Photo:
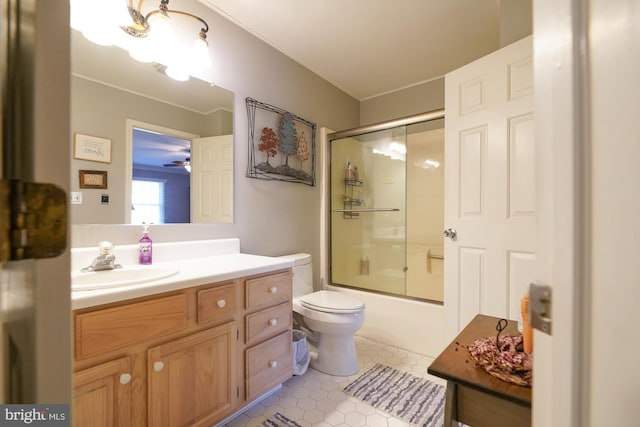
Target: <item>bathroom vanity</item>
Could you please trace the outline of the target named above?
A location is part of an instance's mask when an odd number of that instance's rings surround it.
[[[166,247],[170,254],[182,253],[183,259],[156,263],[165,268],[176,268],[178,273],[159,280],[105,289],[73,292],[74,356],[74,394],[73,409],[75,425],[95,425],[99,421],[107,425],[131,426],[214,425],[277,387],[292,375],[291,313],[292,283],[291,260],[242,254],[238,252],[209,254],[198,258],[188,257],[193,248]],[[154,246],[154,259],[163,258],[162,251]]]

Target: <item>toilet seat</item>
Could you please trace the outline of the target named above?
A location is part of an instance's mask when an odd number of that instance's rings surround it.
[[[300,297],[300,305],[309,309],[328,313],[345,314],[349,314],[362,312],[364,309],[364,303],[356,298],[343,293],[332,291],[319,291]]]

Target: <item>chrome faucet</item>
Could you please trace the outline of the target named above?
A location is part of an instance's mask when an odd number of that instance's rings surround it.
[[[99,242],[99,255],[92,261],[91,265],[81,269],[82,272],[87,272],[105,270],[111,270],[123,267],[121,265],[115,263],[115,255],[112,254],[114,246],[110,242],[106,241]]]

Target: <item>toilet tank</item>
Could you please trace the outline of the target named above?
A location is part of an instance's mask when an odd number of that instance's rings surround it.
[[[313,292],[312,263],[310,254],[302,253],[286,255],[279,257],[294,261],[294,266],[292,267],[293,275],[293,297],[305,295]]]

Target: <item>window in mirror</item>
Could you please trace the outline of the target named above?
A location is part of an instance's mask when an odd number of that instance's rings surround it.
[[[159,180],[145,179],[136,179],[134,178],[132,182],[132,191],[131,220],[132,224],[164,224],[165,210],[171,206],[164,203],[164,182]]]

